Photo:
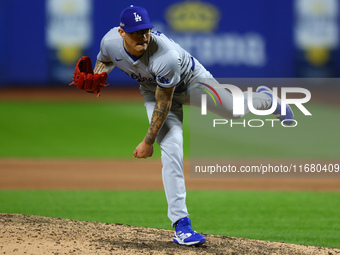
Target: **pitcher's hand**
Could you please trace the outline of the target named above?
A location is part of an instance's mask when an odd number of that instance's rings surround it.
[[[148,145],[150,144],[145,143],[144,139],[136,148],[134,152],[134,157],[137,158],[144,158],[151,157],[153,154],[153,145]]]

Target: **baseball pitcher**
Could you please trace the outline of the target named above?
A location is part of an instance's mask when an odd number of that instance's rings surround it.
[[[168,204],[168,216],[175,230],[174,242],[183,245],[198,245],[206,242],[206,238],[192,229],[186,204],[186,193],[183,169],[183,133],[182,129],[183,111],[181,107],[185,104],[200,107],[202,88],[211,90],[217,82],[209,72],[192,56],[173,41],[160,32],[151,32],[152,26],[146,9],[136,6],[130,6],[123,10],[120,17],[120,25],[111,29],[102,39],[94,70],[89,57],[82,57],[76,66],[72,84],[85,91],[99,95],[102,88],[106,85],[107,75],[116,66],[140,84],[140,91],[144,101],[150,125],[146,134],[133,153],[135,158],[147,158],[153,155],[153,145],[155,141],[160,145],[161,153],[163,183]],[[223,104],[215,106],[212,100],[207,102],[207,109],[219,115],[224,118],[231,119],[243,117],[233,115],[233,100],[230,92],[222,88],[216,88]],[[272,108],[272,91],[267,87],[261,86],[253,94],[253,104],[255,109],[262,110]],[[285,120],[286,124],[291,123],[294,118],[291,108],[287,105],[285,115],[280,115],[281,111],[280,99],[278,101],[274,115],[281,120]],[[249,113],[246,91],[245,96],[245,114]]]

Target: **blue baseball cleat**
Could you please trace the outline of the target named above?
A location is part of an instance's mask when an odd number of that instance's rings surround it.
[[[179,220],[175,228],[174,242],[179,244],[181,245],[185,245],[189,246],[198,245],[202,244],[206,242],[206,238],[202,235],[198,233],[191,228],[191,220],[187,217],[186,217]]]
[[[282,122],[283,120],[285,125],[290,125],[293,123],[294,117],[293,111],[289,105],[286,105],[286,115],[281,115],[281,102],[280,98],[276,98],[278,99],[277,106],[276,110],[273,113],[274,116]],[[272,98],[273,98],[272,93],[273,93],[271,89],[265,86],[259,86],[256,90],[257,93],[264,93],[268,95]]]

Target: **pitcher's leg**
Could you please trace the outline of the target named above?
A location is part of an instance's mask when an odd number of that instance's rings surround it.
[[[183,166],[183,136],[182,123],[180,113],[175,114],[174,112],[170,111],[165,122],[158,135],[156,141],[161,147],[162,173],[163,183],[167,201],[168,203],[168,216],[172,223],[172,227],[179,219],[189,216],[186,205],[186,193]],[[156,102],[145,102],[149,120],[150,121],[154,108]]]
[[[196,77],[192,79],[188,87],[186,96],[182,98],[181,103],[197,107],[201,107],[201,95],[204,94],[207,95],[207,104],[207,110],[227,119],[233,119],[242,117],[250,112],[248,105],[248,93],[246,92],[243,93],[244,101],[244,115],[233,115],[233,95],[229,91],[224,88],[218,87],[219,83],[196,59],[195,61],[195,71],[194,76]],[[260,110],[270,109],[271,104],[271,99],[267,94],[261,93],[253,92],[252,98],[254,108]],[[221,98],[221,103],[217,97],[217,95]],[[214,100],[210,97],[213,96],[216,102],[216,106]],[[208,91],[212,96],[208,95]],[[203,85],[207,84],[208,86]]]
[[[234,107],[233,102],[233,96],[226,88],[213,87],[213,90],[204,85],[198,84],[192,86],[189,91],[190,91],[190,106],[201,107],[202,99],[202,94],[205,94],[207,99],[207,110],[227,119],[232,119],[239,118],[244,116],[250,112],[248,105],[248,91],[243,92],[244,104],[244,114],[233,114]],[[267,94],[254,92],[252,94],[252,103],[254,108],[258,110],[262,110],[269,109],[271,105],[271,99]],[[215,101],[208,95],[206,91],[208,91],[214,97],[216,97]],[[217,97],[218,94],[219,99]]]

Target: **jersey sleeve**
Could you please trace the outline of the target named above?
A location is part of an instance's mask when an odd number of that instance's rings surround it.
[[[101,40],[100,50],[97,56],[97,60],[101,61],[102,62],[113,62],[110,58],[108,53],[107,52],[106,42],[105,37]]]
[[[163,88],[170,88],[176,86],[180,81],[180,58],[178,52],[174,50],[170,50],[165,54],[162,57],[159,62],[157,60],[154,64],[157,68],[155,73],[157,85]]]

